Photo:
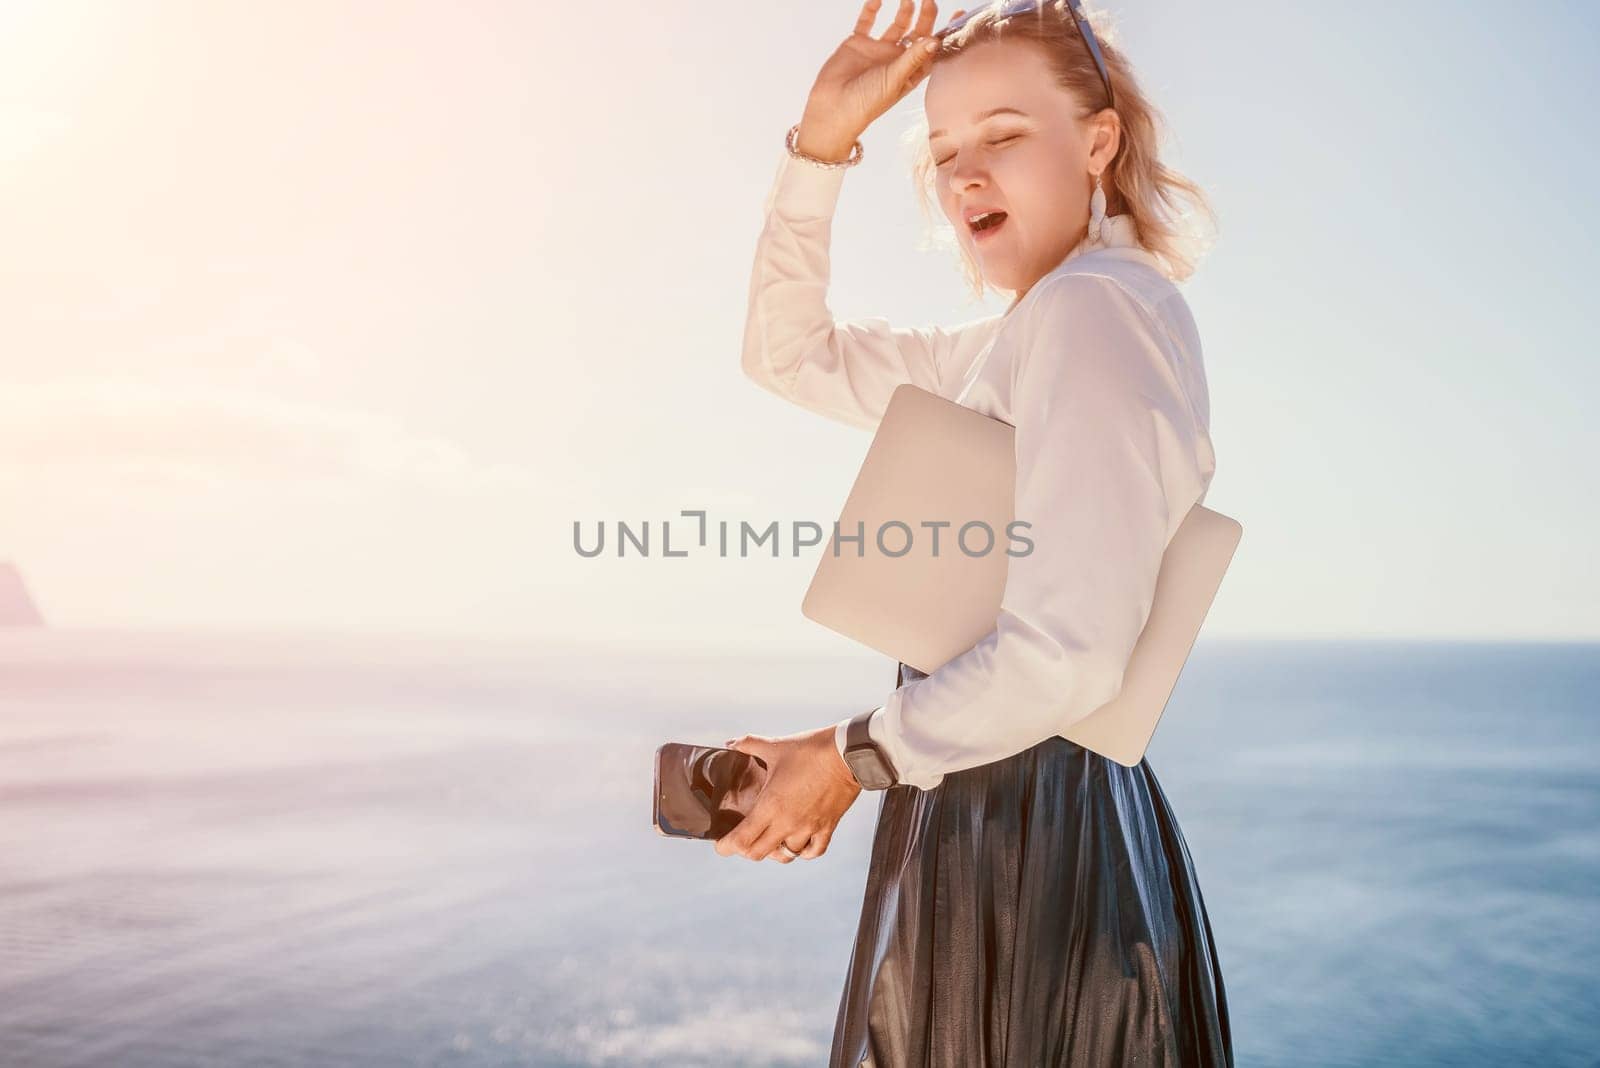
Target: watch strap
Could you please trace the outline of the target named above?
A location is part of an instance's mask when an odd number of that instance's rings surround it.
[[[878,710],[874,708],[861,713],[851,718],[846,730],[846,748],[862,744],[872,744],[877,747],[875,742],[871,737],[869,728],[871,717]]]
[[[861,713],[851,718],[847,725],[845,735],[845,748],[847,752],[859,746],[869,747],[874,753],[892,781],[890,785],[898,784],[899,779],[897,770],[881,745],[870,734],[870,723],[874,715],[880,710],[880,706]],[[872,788],[887,788],[881,786]]]

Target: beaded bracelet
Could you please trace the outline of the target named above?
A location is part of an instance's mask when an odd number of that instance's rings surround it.
[[[800,152],[796,147],[796,139],[800,123],[790,128],[786,136],[786,147],[791,157],[821,168],[832,169],[844,168],[858,164],[864,156],[864,148],[858,138],[853,144],[849,155],[844,161],[835,161],[823,160]]]

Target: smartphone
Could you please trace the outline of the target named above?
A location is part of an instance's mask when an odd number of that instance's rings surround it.
[[[760,758],[734,749],[665,742],[656,750],[652,815],[653,824],[660,835],[696,839],[717,839],[729,832],[742,820],[765,785],[769,766]]]

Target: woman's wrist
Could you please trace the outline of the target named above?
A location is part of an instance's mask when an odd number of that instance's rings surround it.
[[[795,151],[818,162],[845,164],[859,160],[859,138],[828,129],[815,121],[803,117],[794,133],[792,143]]]
[[[812,732],[819,749],[823,750],[822,759],[839,780],[853,789],[860,790],[860,785],[845,760],[837,742],[838,724],[831,724]]]

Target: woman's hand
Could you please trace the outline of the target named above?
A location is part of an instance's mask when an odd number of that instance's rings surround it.
[[[880,36],[870,36],[882,0],[866,0],[854,29],[823,65],[810,93],[796,137],[796,147],[804,154],[835,161],[846,159],[853,144],[868,126],[920,83],[930,69],[933,50],[928,46],[938,8],[933,0],[924,0],[914,28],[911,23],[915,0],[900,0],[895,18]],[[898,43],[909,36],[909,44]]]
[[[716,841],[717,852],[724,856],[738,854],[755,861],[771,858],[785,864],[794,860],[779,848],[780,842],[787,842],[803,857],[812,859],[825,853],[835,827],[862,790],[835,745],[835,725],[776,738],[746,735],[729,743],[729,747],[762,758],[768,765],[768,779],[754,805],[737,826]]]

